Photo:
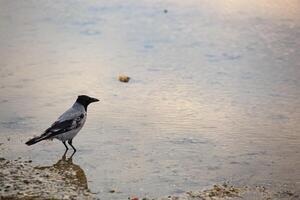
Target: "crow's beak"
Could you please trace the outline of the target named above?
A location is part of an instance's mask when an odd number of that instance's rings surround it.
[[[93,103],[94,102],[98,102],[99,100],[95,98],[90,98],[90,102]]]

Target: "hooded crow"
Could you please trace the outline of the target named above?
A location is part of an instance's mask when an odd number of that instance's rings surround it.
[[[71,144],[73,139],[81,129],[83,126],[86,120],[87,114],[87,108],[89,104],[95,102],[99,101],[98,99],[94,98],[84,95],[80,95],[77,99],[73,106],[61,115],[49,128],[45,130],[43,134],[37,137],[35,137],[26,142],[27,145],[32,145],[39,142],[43,140],[56,138],[62,142],[66,148],[66,150],[68,150],[68,146],[66,144],[66,140],[73,149],[75,153],[76,151],[75,147]]]

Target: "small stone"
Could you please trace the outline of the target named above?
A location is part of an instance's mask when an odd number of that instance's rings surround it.
[[[120,75],[118,78],[120,82],[127,82],[125,83],[129,82],[130,79],[131,78],[125,75]]]
[[[109,191],[109,193],[113,193],[117,192],[113,189]]]

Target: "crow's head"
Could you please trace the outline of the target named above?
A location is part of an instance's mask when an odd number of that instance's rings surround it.
[[[86,110],[87,108],[87,106],[91,103],[100,101],[98,99],[91,97],[90,97],[86,95],[79,95],[76,101],[78,103],[84,106]]]

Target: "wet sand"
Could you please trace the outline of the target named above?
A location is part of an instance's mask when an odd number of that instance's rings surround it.
[[[87,185],[87,180],[84,173],[80,167],[72,163],[72,155],[68,159],[65,154],[57,163],[52,166],[44,166],[32,167],[32,160],[22,161],[21,158],[13,161],[10,161],[0,157],[0,165],[1,169],[0,176],[0,200],[24,199],[28,200],[39,199],[73,199],[96,200],[96,194],[91,193]],[[129,196],[128,199],[135,200],[141,199],[146,200],[213,200],[238,199],[251,200],[255,199],[264,200],[274,200],[278,199],[287,200],[295,200],[300,198],[300,195],[295,192],[295,190],[286,189],[287,186],[281,186],[277,191],[272,188],[271,190],[263,186],[250,187],[248,186],[238,187],[232,186],[227,183],[223,183],[222,185],[215,185],[211,188],[200,191],[188,191],[182,194],[176,196],[172,195],[165,197],[157,198],[159,197],[137,197]],[[114,190],[109,190],[111,194],[118,192]]]
[[[67,159],[64,157],[52,166],[35,167],[31,165],[32,160],[23,161],[20,159],[11,161],[0,157],[0,165],[1,169],[0,176],[0,199],[24,199],[28,200],[33,199],[96,199],[95,195],[90,192],[87,188],[87,180],[81,169],[77,166],[72,164],[72,158]]]

